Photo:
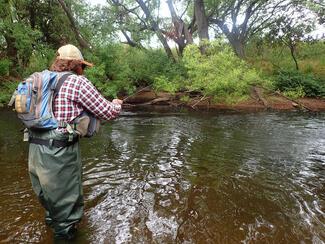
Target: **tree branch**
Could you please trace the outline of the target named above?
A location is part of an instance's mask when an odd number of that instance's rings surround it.
[[[70,9],[67,6],[64,1],[65,0],[58,0],[59,3],[65,12],[70,22],[72,29],[79,44],[82,49],[87,48],[85,49],[90,49],[90,46],[88,42],[83,38],[78,28],[75,20]]]

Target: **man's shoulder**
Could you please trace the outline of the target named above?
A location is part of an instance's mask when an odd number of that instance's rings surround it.
[[[81,89],[92,90],[92,89],[94,86],[91,81],[86,78],[86,77],[82,75],[73,74],[69,76],[64,83],[65,86],[70,87],[74,87],[74,89]]]
[[[93,86],[92,82],[86,77],[83,75],[76,75],[73,77],[71,78],[74,79],[79,83],[86,86]]]
[[[85,81],[84,77],[81,76],[74,73],[70,73],[70,74],[66,79],[68,83],[72,83],[70,82],[76,83],[80,83],[85,82]]]
[[[72,80],[72,79],[85,82],[90,82],[86,77],[82,75],[78,75],[74,73],[71,73],[68,78]]]

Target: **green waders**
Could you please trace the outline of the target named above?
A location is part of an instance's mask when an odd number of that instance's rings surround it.
[[[83,199],[82,182],[81,178],[82,174],[82,169],[79,142],[77,142],[72,145],[65,147],[51,147],[43,145],[30,143],[29,148],[29,173],[33,189],[37,195],[41,203],[45,209],[45,217],[46,223],[54,229],[54,233],[56,237],[64,237],[70,233],[75,228],[75,224],[81,220],[83,213]],[[42,139],[68,140],[68,135],[59,132],[55,130],[45,132],[31,132],[29,136]]]

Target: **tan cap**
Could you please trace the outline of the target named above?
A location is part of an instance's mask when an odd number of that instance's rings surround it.
[[[84,59],[80,51],[76,46],[69,44],[68,44],[59,48],[57,52],[57,59],[75,60],[79,60],[80,61],[84,64],[91,67],[93,66],[93,64],[86,61]]]

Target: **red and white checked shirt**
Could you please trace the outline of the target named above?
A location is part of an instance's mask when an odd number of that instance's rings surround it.
[[[60,122],[65,122],[70,123],[86,109],[100,119],[109,120],[113,119],[118,116],[121,110],[121,105],[110,102],[103,97],[91,83],[86,77],[72,74],[63,83],[59,92],[54,102],[54,107],[53,111],[56,119]]]

